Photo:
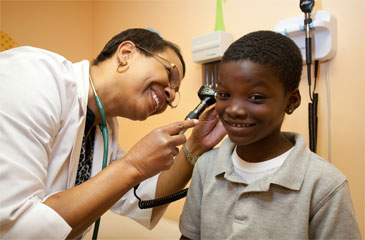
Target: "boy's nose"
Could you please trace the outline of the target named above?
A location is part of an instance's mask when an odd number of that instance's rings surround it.
[[[237,104],[233,104],[229,105],[226,109],[227,115],[228,113],[231,117],[238,118],[243,118],[247,117],[247,110],[245,106],[241,103]]]

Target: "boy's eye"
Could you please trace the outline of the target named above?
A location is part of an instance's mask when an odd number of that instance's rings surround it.
[[[251,101],[258,102],[266,98],[264,96],[255,94],[256,95],[251,95],[249,98]]]
[[[217,91],[216,94],[216,98],[220,100],[227,100],[230,96],[228,93],[222,92]]]

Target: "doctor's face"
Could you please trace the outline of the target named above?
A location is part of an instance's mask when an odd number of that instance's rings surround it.
[[[148,50],[140,49],[140,51],[147,51],[153,56],[146,56],[138,51],[131,62],[130,70],[128,68],[128,92],[129,98],[126,103],[130,107],[126,117],[127,117],[133,120],[144,120],[150,116],[164,112],[169,105],[175,107],[176,103],[179,98],[179,90],[182,79],[182,65],[179,58],[173,50],[168,47],[165,51],[156,53],[149,52]]]

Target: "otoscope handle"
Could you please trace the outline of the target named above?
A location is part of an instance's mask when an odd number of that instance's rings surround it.
[[[195,119],[199,119],[200,114],[209,106],[209,102],[210,103],[208,98],[204,98],[197,107],[186,116],[185,120]],[[186,131],[186,129],[182,131],[178,134],[184,134]]]
[[[312,61],[312,44],[311,37],[307,37],[309,38],[305,38],[306,55],[306,63],[307,65],[311,65]]]
[[[198,119],[201,113],[208,107],[208,102],[207,104],[208,98],[204,99],[203,99],[199,105],[192,111],[186,116],[185,120],[194,119]]]
[[[193,111],[191,111],[187,116],[185,119],[186,120],[194,119],[198,119],[198,117],[199,117],[197,113]]]

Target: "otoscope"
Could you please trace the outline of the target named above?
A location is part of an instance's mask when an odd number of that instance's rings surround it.
[[[311,13],[314,6],[314,0],[300,0],[300,7],[303,12],[304,12],[305,16],[304,22],[305,28],[305,38],[306,58],[307,69],[308,79],[308,83],[310,87],[311,85],[311,74],[312,54],[312,49],[311,32],[310,25],[312,22]]]
[[[312,94],[311,79],[311,75],[312,53],[311,28],[310,24],[312,23],[311,14],[313,8],[315,3],[314,0],[300,0],[300,7],[305,16],[304,15],[305,35],[306,60],[307,69],[307,73],[309,89],[309,96],[311,101],[308,105],[308,109],[309,113],[308,115],[309,121],[309,141],[310,149],[314,152],[316,152],[317,134],[317,129],[318,121],[317,116],[318,94],[314,92],[315,91],[317,70],[318,70],[318,61],[315,61],[315,68],[314,75],[315,73],[314,84],[313,93]]]
[[[198,119],[201,114],[209,106],[216,102],[215,95],[215,90],[208,86],[203,86],[198,90],[198,95],[201,101],[194,110],[189,113],[185,118],[185,120],[194,119]],[[138,205],[140,209],[144,209],[151,208],[163,205],[181,199],[187,195],[187,188],[178,192],[164,197],[151,200],[142,200],[137,196],[136,191],[139,185],[134,186],[134,195],[139,201]],[[178,134],[184,134],[185,130]]]
[[[196,119],[198,119],[202,112],[209,106],[215,103],[216,101],[215,96],[216,92],[211,87],[203,85],[199,90],[198,93],[198,95],[201,101],[196,107],[195,109],[188,114],[185,118],[185,120]],[[184,134],[186,130],[184,130],[179,134]]]
[[[197,107],[186,116],[185,120],[194,119],[198,119],[201,113],[209,106],[215,103],[216,101],[215,96],[216,92],[211,88],[208,86],[204,86],[204,85],[199,89],[198,94],[198,95],[201,101]]]

